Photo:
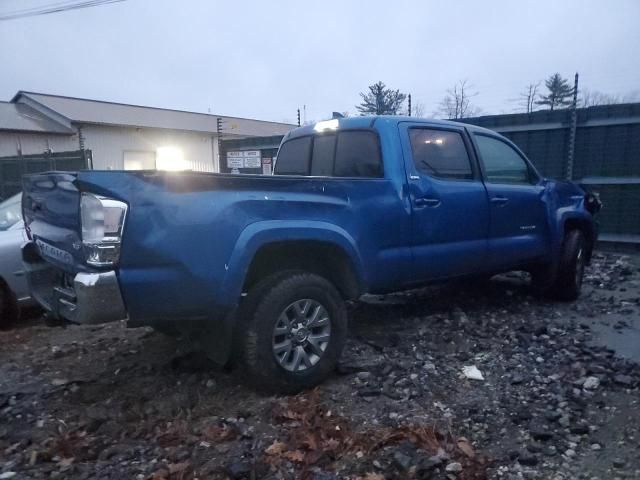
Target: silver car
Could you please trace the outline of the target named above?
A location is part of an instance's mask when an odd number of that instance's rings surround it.
[[[18,318],[20,307],[30,304],[31,300],[25,276],[23,270],[21,255],[21,246],[28,240],[24,228],[24,224],[22,220],[21,202],[22,194],[19,193],[0,203],[0,327],[5,326]]]

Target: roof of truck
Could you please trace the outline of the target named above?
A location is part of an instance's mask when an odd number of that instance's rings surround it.
[[[494,131],[473,125],[449,120],[430,119],[405,116],[365,116],[340,118],[322,121],[300,127],[293,130],[286,135],[285,138],[292,138],[332,130],[355,129],[373,128],[375,124],[382,122],[396,124],[403,122],[420,123],[427,125],[463,127],[468,129],[474,131],[496,134]]]

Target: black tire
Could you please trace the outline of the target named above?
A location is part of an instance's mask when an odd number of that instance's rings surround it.
[[[18,321],[20,315],[20,311],[15,297],[5,284],[0,280],[0,329],[9,327],[10,326]]]
[[[556,299],[564,301],[572,301],[578,298],[581,290],[587,253],[585,237],[580,230],[570,230],[565,236],[562,250],[554,278],[552,282],[547,282],[544,289],[545,293]],[[544,278],[538,281],[543,284]]]
[[[535,294],[542,296],[548,296],[554,284],[555,272],[553,265],[541,264],[531,268],[529,272],[531,279],[531,285]]]
[[[253,386],[269,392],[292,394],[319,384],[333,372],[341,354],[347,335],[347,318],[345,305],[337,289],[328,281],[319,275],[298,271],[290,271],[274,274],[256,284],[248,293],[239,310],[239,329],[236,336],[239,359]],[[306,304],[317,313],[306,312],[303,316],[306,322],[300,320],[296,313],[293,319],[288,320],[292,309],[302,314],[306,307],[301,310],[295,308]],[[276,327],[283,331],[283,317],[289,326],[288,334],[276,334]],[[282,356],[277,359],[277,348],[283,348]],[[313,320],[318,317],[318,312],[323,312],[320,320]],[[284,345],[289,341],[288,349],[277,345]],[[312,352],[320,352],[321,347],[325,347],[319,355]],[[326,341],[316,340],[325,337]]]

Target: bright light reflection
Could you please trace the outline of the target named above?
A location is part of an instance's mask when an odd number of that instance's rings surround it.
[[[333,119],[331,120],[323,121],[319,122],[314,126],[314,130],[318,132],[324,131],[327,130],[337,130],[339,123],[337,119]]]
[[[156,168],[159,170],[175,171],[186,170],[190,168],[187,161],[185,161],[183,153],[180,148],[172,146],[166,146],[157,148],[156,161]]]

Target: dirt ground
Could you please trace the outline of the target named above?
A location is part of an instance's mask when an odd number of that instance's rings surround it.
[[[380,480],[385,478],[452,479],[593,479],[640,478],[640,389],[640,258],[600,252],[589,269],[582,298],[574,303],[556,303],[533,296],[522,275],[513,274],[475,285],[452,285],[364,299],[350,307],[351,337],[336,375],[315,390],[291,398],[263,396],[243,385],[239,374],[217,368],[181,342],[147,329],[126,329],[123,325],[47,327],[36,317],[0,334],[0,479],[61,478],[100,479],[283,478]],[[474,365],[485,379],[467,379],[462,371]]]

